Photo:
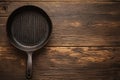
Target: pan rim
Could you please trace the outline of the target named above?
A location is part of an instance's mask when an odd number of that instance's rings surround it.
[[[44,10],[37,6],[31,5],[24,5],[26,6],[22,6],[16,9],[12,12],[8,18],[6,28],[7,35],[9,40],[12,45],[19,49],[23,51],[28,51],[26,52],[30,51],[34,51],[39,49],[46,45],[51,36],[52,30],[52,22],[50,18],[46,12]],[[42,16],[43,14],[45,18],[47,21],[49,29],[48,27],[48,33],[46,39],[44,39],[44,40],[40,45],[40,43],[36,45],[32,46],[28,47],[30,46],[23,46],[17,43],[18,42],[20,41],[15,41],[15,40],[12,34],[11,27],[13,26],[10,25],[15,16],[17,12],[21,11],[23,9],[28,9],[28,8],[32,10],[32,9],[36,9],[37,11],[41,12]]]

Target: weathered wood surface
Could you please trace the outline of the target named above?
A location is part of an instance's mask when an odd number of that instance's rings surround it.
[[[74,1],[81,2],[120,2],[120,0],[9,0],[9,3],[11,1],[16,2],[14,1],[21,2],[27,1],[30,2],[30,1],[33,2],[72,2],[70,1],[76,2]],[[8,0],[0,0],[2,2],[6,2],[7,1],[8,3]]]
[[[119,80],[120,78],[120,47],[46,47],[36,52],[35,53],[33,59],[33,66],[34,64],[33,71],[33,80]],[[26,65],[25,66],[25,61],[26,55],[25,57],[24,52],[22,52],[12,47],[0,47],[0,79],[3,80],[9,80],[7,79],[16,80],[24,80],[25,73],[25,69]]]
[[[25,80],[26,60],[26,56],[23,51],[18,50],[10,44],[7,38],[6,33],[6,22],[8,17],[11,13],[13,11],[17,8],[24,5],[35,5],[40,7],[46,11],[52,20],[53,24],[53,32],[50,40],[46,47],[41,49],[41,50],[36,51],[33,58],[33,79],[31,80],[120,80],[120,5],[119,0],[0,0],[0,80]]]
[[[50,16],[58,16],[56,17],[63,16],[68,16],[72,15],[71,16],[83,14],[101,14],[102,16],[102,14],[106,15],[104,14],[109,15],[116,15],[118,14],[119,16],[120,10],[119,12],[120,5],[119,5],[120,3],[118,2],[102,2],[104,3],[100,2],[96,3],[92,2],[88,3],[74,2],[0,2],[0,15],[3,16],[8,16],[9,12],[10,13],[17,8],[24,5],[35,5],[40,7],[46,11]]]
[[[0,28],[1,32],[0,36],[4,35],[3,36],[0,40],[3,43],[0,43],[0,45],[5,45],[9,44],[5,41],[7,40],[6,37],[5,27],[8,16],[12,11],[21,6],[28,4],[32,4],[40,7],[46,11],[51,18],[53,23],[53,32],[51,40],[48,46],[120,46],[120,12],[119,7],[120,9],[120,3],[114,2],[116,3],[90,3],[72,2],[68,2],[70,3],[64,2],[24,2],[18,3],[20,2],[11,2],[7,3],[2,1],[0,7],[1,5],[0,24]],[[6,42],[7,44],[5,44]],[[4,5],[5,4],[7,5]]]

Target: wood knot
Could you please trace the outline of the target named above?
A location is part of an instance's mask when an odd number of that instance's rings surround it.
[[[8,8],[8,6],[4,5],[3,7],[3,11],[4,9],[6,11]]]
[[[4,5],[2,6],[0,6],[0,13],[5,13],[7,11],[8,7],[9,6]]]

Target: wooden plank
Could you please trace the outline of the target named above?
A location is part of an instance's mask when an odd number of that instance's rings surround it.
[[[33,57],[33,66],[34,64],[33,71],[33,80],[81,80],[90,80],[88,79],[95,80],[119,80],[120,76],[119,73],[120,75],[120,47],[46,47],[36,52],[35,53]],[[8,80],[9,78],[13,80],[24,80],[25,76],[26,61],[26,57],[24,54],[24,52],[20,51],[13,47],[0,47],[0,76],[2,80]]]
[[[106,21],[108,20],[104,21],[100,20],[100,21],[96,19],[94,20],[93,21],[91,16],[90,20],[91,18],[92,21],[87,20],[89,21],[87,22],[80,20],[81,18],[77,16],[78,17],[62,17],[64,18],[58,17],[54,17],[52,18],[53,24],[53,32],[50,40],[48,45],[46,46],[120,46],[120,26],[119,28],[120,24],[120,21]],[[0,39],[0,46],[9,46],[9,45],[6,33],[6,26],[4,25],[0,25],[0,36],[3,36]],[[105,19],[111,20],[109,18],[109,17]]]
[[[71,2],[68,3],[64,2],[42,2],[36,3],[38,2],[32,2],[32,4],[40,7],[44,9],[48,14],[52,20],[53,24],[53,31],[51,39],[48,45],[46,46],[120,46],[120,23],[120,12],[119,7],[120,9],[120,3],[89,3]],[[0,16],[0,26],[0,32],[2,37],[0,40],[0,46],[9,46],[8,41],[6,37],[5,25],[9,14],[14,10],[19,7],[27,4],[31,4],[31,2],[20,2],[22,3],[17,2],[3,3],[5,2],[1,3],[2,8],[0,9],[2,10]]]
[[[120,47],[116,47],[120,45],[120,35],[119,37],[120,31],[120,12],[119,7],[120,9],[120,3],[118,3],[114,2],[120,0],[91,0],[94,2],[90,2],[90,0],[58,0],[45,0],[41,2],[38,2],[38,0],[31,0],[37,2],[30,2],[27,0],[8,0],[10,1],[5,0],[3,0],[7,2],[0,2],[0,36],[2,36],[0,39],[0,79],[3,80],[9,80],[7,79],[16,80],[24,80],[25,78],[26,62],[26,56],[23,51],[18,50],[10,45],[6,34],[6,27],[5,25],[8,17],[11,12],[17,8],[24,5],[31,4],[38,6],[45,10],[48,14],[52,20],[53,24],[53,32],[50,40],[46,47],[41,49],[41,50],[36,51],[33,58],[33,80],[91,80],[119,80],[120,78]],[[117,46],[115,47],[79,47],[81,46]],[[70,46],[68,47],[61,47],[63,46]],[[75,47],[69,47],[71,46],[77,46]],[[55,47],[56,46],[62,46],[60,47]],[[103,2],[98,2],[101,1]]]
[[[83,2],[120,2],[120,0],[9,0],[10,3],[11,2],[16,2],[14,1],[21,2],[28,2],[26,1],[31,2],[29,1],[34,2],[72,2],[70,1],[76,2],[74,1]],[[0,2],[7,2],[8,0],[0,0]]]
[[[106,3],[89,3],[73,2],[67,2],[69,3],[63,2],[1,2],[0,5],[0,16],[7,16],[17,8],[21,6],[28,5],[34,5],[39,7],[43,9],[47,12],[49,16],[58,16],[56,17],[60,16],[58,17],[65,16],[71,16],[83,14],[104,14],[115,15],[119,15],[120,13],[119,7],[120,9],[120,3],[108,3],[110,2]]]

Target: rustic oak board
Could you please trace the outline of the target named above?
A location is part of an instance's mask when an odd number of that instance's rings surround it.
[[[45,47],[35,52],[33,59],[33,79],[31,80],[120,80],[120,5],[119,0],[0,0],[0,80],[25,80],[26,62],[26,60],[27,56],[23,54],[26,53],[17,49],[11,45],[10,44],[7,38],[6,31],[6,22],[8,17],[11,13],[13,11],[17,8],[24,5],[35,5],[45,10],[52,20],[53,24],[53,32],[49,42],[48,43]],[[105,46],[109,46],[110,47],[105,47]]]
[[[64,26],[61,22],[62,25],[56,26],[54,24],[53,31],[53,32],[48,45],[46,46],[112,46],[110,45],[115,46],[119,46],[120,44],[120,27],[113,24],[113,26],[109,26],[111,27],[105,25],[101,26],[102,25],[98,26],[91,26],[91,28],[84,28],[84,26],[75,27],[71,26],[70,29],[68,25],[67,27],[65,23]],[[0,26],[0,36],[3,36],[0,39],[0,46],[9,46],[9,45],[6,33],[6,27],[4,26]],[[54,22],[56,25],[57,23],[56,21],[56,23]],[[71,23],[70,25],[72,25]],[[109,25],[108,23],[107,25]]]
[[[120,11],[119,9],[120,7],[120,3],[118,2],[106,2],[100,3],[102,2],[95,3],[93,2],[89,3],[73,2],[0,2],[0,16],[7,16],[13,11],[17,8],[21,6],[28,5],[35,5],[43,9],[51,16],[55,16],[59,17],[64,16],[73,16],[77,15],[75,16],[82,14],[92,15],[92,14],[96,15],[95,14],[107,15],[111,15],[111,16],[115,15],[119,15]]]
[[[10,1],[16,2],[14,1],[21,2],[27,1],[30,2],[30,1],[33,2],[72,2],[70,1],[76,2],[74,1],[83,2],[120,2],[120,0],[9,0],[10,3]],[[8,1],[8,0],[0,0],[2,2]]]
[[[40,7],[44,9],[48,14],[52,20],[53,24],[53,31],[52,36],[48,45],[46,46],[120,46],[120,23],[120,12],[119,7],[120,9],[120,3],[116,2],[110,3],[109,2],[103,3],[91,3],[71,2],[68,3],[64,2],[23,2],[11,2],[7,3],[3,2],[1,4],[0,26],[1,34],[0,34],[1,36],[4,35],[0,40],[1,41],[3,41],[0,44],[2,46],[6,46],[8,45],[8,41],[6,37],[5,27],[8,16],[12,11],[21,6],[28,4],[32,4]],[[5,4],[7,5],[2,5]]]
[[[90,80],[88,79],[95,80],[119,80],[120,78],[120,47],[46,47],[36,52],[33,58],[33,66],[34,64],[33,71],[34,75],[32,80]],[[24,80],[25,76],[25,70],[26,64],[25,60],[26,56],[25,57],[24,52],[22,52],[13,47],[0,47],[0,79],[3,80],[8,80],[9,78],[12,80]]]

